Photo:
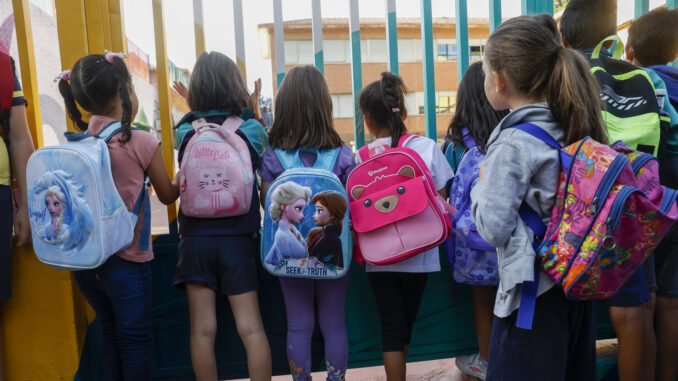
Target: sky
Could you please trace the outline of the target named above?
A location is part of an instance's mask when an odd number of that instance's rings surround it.
[[[243,0],[243,14],[248,85],[252,90],[254,79],[262,77],[262,95],[272,95],[272,72],[270,59],[264,59],[258,31],[258,25],[273,22],[273,0]],[[163,0],[168,58],[178,66],[191,69],[195,62],[195,50],[192,0]],[[219,51],[234,59],[235,51],[233,12],[233,0],[203,0],[204,25],[207,50]],[[155,64],[155,47],[151,1],[124,0],[125,25],[128,38],[148,54],[152,64]],[[311,18],[311,0],[282,0],[284,21]],[[321,0],[321,13],[323,18],[348,18],[349,0]],[[386,0],[359,0],[360,18],[384,17]],[[432,17],[455,17],[455,0],[432,0]],[[420,0],[396,0],[397,15],[418,18],[420,14]],[[468,16],[472,18],[489,17],[489,0],[469,0],[468,5]],[[633,17],[633,0],[618,0],[618,21],[621,23]],[[502,0],[502,18],[513,17],[520,14],[520,0]],[[650,9],[662,4],[664,0],[650,0]]]

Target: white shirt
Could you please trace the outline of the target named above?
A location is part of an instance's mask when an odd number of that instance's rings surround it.
[[[410,139],[405,146],[413,150],[419,154],[421,158],[427,166],[431,174],[435,190],[443,189],[449,179],[453,177],[454,173],[447,161],[442,151],[432,139],[420,136]],[[437,247],[421,253],[401,262],[393,264],[377,266],[366,263],[366,272],[400,272],[419,273],[440,271],[439,251]],[[390,146],[391,142],[391,137],[376,139],[380,143]],[[360,164],[360,158],[357,154],[356,161]]]

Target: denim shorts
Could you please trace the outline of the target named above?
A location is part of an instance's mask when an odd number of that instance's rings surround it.
[[[639,306],[651,300],[650,289],[645,268],[651,269],[652,265],[646,261],[643,265],[637,268],[635,272],[631,275],[618,291],[610,298],[605,301],[609,306],[622,307],[632,307]]]
[[[13,210],[11,188],[7,186],[0,186],[0,300],[5,300],[10,299],[12,295],[11,282],[11,260],[12,246],[13,224]]]
[[[186,283],[199,284],[210,288],[217,293],[225,295],[236,295],[258,290],[256,258],[259,254],[259,242],[258,233],[246,235],[216,236],[182,236],[179,246],[177,264],[175,269],[174,286],[184,288]]]
[[[678,298],[678,222],[671,229],[654,253],[654,269],[656,281],[656,295],[669,298]]]

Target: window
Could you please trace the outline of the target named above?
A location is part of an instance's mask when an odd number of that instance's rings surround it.
[[[450,114],[455,112],[456,106],[456,92],[439,92],[437,95],[437,108],[436,112],[440,114]]]
[[[323,43],[324,56],[325,62],[332,63],[344,63],[350,61],[350,57],[349,40],[324,40]]]
[[[437,46],[437,61],[449,61],[457,59],[457,48],[456,44],[438,43]]]
[[[362,62],[378,62],[382,63],[387,62],[386,55],[386,41],[382,39],[378,40],[374,39],[369,39],[365,40],[361,40],[361,56]]]
[[[313,51],[312,40],[288,40],[284,41],[285,63],[289,65],[300,64],[312,64],[314,56]]]
[[[471,46],[470,47],[470,56],[469,60],[472,61],[482,59],[483,54],[484,50],[484,45],[473,45]]]
[[[353,117],[354,113],[354,107],[353,98],[352,94],[332,94],[331,96],[333,107],[333,118]]]
[[[399,39],[397,43],[398,43],[398,54],[399,62],[414,62],[421,61],[422,57],[422,51],[421,40],[415,39]]]

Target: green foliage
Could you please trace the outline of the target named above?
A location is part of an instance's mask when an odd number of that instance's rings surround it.
[[[554,13],[557,13],[565,9],[565,8],[569,2],[569,0],[554,0]]]

